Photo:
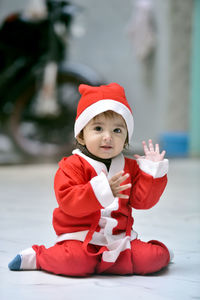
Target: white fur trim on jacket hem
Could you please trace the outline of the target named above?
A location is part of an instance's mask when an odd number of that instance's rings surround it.
[[[116,235],[105,235],[105,233],[98,232],[94,232],[92,239],[89,243],[94,245],[105,246],[108,248],[108,249],[109,250],[104,252],[102,257],[105,262],[115,262],[118,257],[122,251],[132,248],[130,242],[133,240],[137,239],[138,235],[133,229],[131,232],[131,236],[126,236],[126,233],[124,232],[120,234]],[[83,242],[85,239],[88,232],[87,229],[86,231],[82,231],[78,232],[70,233],[63,234],[57,237],[56,243],[67,240],[79,240]]]
[[[119,233],[121,234],[107,236],[101,232],[94,232],[93,236],[90,242],[88,243],[101,246],[108,246],[109,244],[113,244],[114,242],[122,240],[126,237],[126,233],[125,232]],[[82,231],[62,234],[58,236],[55,243],[58,243],[62,241],[69,240],[78,240],[83,242],[85,239],[89,231],[87,230]],[[138,236],[137,232],[132,229],[130,239],[132,240],[131,241],[137,238]]]
[[[155,178],[160,178],[167,174],[169,166],[169,164],[168,159],[164,159],[163,161],[156,162],[149,160],[141,158],[140,158],[138,159],[137,160],[138,164],[141,170],[146,173],[154,177]]]

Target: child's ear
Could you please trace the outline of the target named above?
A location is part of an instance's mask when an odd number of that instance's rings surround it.
[[[79,134],[76,139],[77,139],[78,143],[84,146],[85,144],[85,143],[84,139],[83,134]]]

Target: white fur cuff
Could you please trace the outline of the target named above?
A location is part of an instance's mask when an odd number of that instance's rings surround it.
[[[105,207],[109,206],[114,200],[115,199],[113,195],[107,178],[103,171],[102,173],[101,171],[100,175],[97,176],[92,178],[90,182],[93,189],[96,197],[102,206]]]
[[[138,164],[141,170],[146,173],[154,177],[155,178],[160,178],[167,174],[169,166],[168,158],[158,162],[156,162],[149,160],[141,158],[140,158],[138,159],[137,160]]]

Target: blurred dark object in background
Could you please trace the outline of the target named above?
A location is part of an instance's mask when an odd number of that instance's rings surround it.
[[[82,83],[93,85],[99,85],[105,82],[92,70],[86,66],[78,64],[72,64],[67,61],[67,50],[69,46],[69,39],[70,27],[74,17],[80,8],[68,1],[50,0],[46,0],[43,4],[41,14],[29,11],[29,13],[16,13],[9,16],[5,19],[0,28],[0,125],[11,138],[18,150],[22,152],[25,157],[34,158],[41,160],[53,159],[70,153],[73,145],[73,127],[75,116],[77,103],[79,99],[78,86]]]

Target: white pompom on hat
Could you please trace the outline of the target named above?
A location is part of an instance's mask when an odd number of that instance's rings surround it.
[[[76,138],[81,131],[87,124],[90,120],[99,114],[109,110],[113,111],[117,113],[123,117],[126,123],[128,131],[129,143],[133,133],[134,126],[134,122],[131,108],[130,107],[126,98],[125,92],[123,87],[116,83],[109,83],[111,84],[98,86],[96,87],[83,84],[79,85],[79,91],[81,95],[80,101],[79,101],[77,109],[77,114],[75,122],[74,133]]]

